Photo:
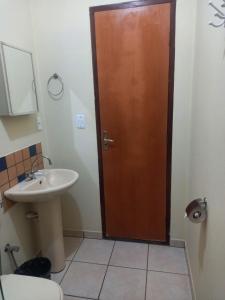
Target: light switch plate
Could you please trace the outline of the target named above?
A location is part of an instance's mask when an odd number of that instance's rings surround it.
[[[3,198],[1,192],[0,193],[0,214],[4,213],[4,207],[2,206],[4,206],[3,202]]]
[[[38,115],[37,115],[36,120],[37,126],[37,128],[39,131],[43,130],[42,121],[40,116]]]
[[[83,113],[80,113],[76,114],[75,120],[76,126],[78,129],[84,129],[86,128],[86,124],[85,115]]]

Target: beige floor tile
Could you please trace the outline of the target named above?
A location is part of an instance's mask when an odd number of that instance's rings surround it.
[[[57,283],[60,284],[61,281],[63,277],[68,269],[70,262],[68,261],[66,261],[66,265],[63,271],[62,271],[58,273],[52,273],[51,275],[51,279]]]
[[[138,243],[126,242],[116,242],[111,259],[110,260],[110,265],[117,266],[136,268],[145,269],[147,268],[147,264],[148,246],[147,244]]]
[[[100,300],[144,300],[145,298],[146,271],[144,270],[131,269],[127,268],[113,267],[109,266],[100,296]]]
[[[114,243],[114,241],[105,240],[89,239],[84,239],[83,243],[82,244],[74,258],[74,261],[89,262],[91,263],[108,264],[112,251]]]
[[[192,298],[189,280],[189,277],[186,275],[174,274],[170,273],[154,272],[150,271],[149,273],[148,271],[147,287],[147,291],[146,300],[191,300]]]
[[[184,249],[165,246],[162,246],[150,245],[149,251],[148,268],[149,270],[158,271],[169,272],[173,273],[188,274],[188,270],[185,255]]]
[[[72,262],[63,280],[61,285],[64,292],[64,294],[78,297],[89,298],[97,299],[102,285],[106,270],[106,266],[102,265],[91,264],[85,263],[76,262]]]
[[[64,237],[64,241],[65,253],[66,260],[72,260],[74,256],[81,244],[83,240],[82,238],[68,237]]]

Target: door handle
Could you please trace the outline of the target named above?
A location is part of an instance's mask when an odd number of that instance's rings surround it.
[[[106,152],[109,148],[109,145],[115,142],[114,141],[114,140],[108,137],[108,133],[105,129],[103,132],[103,148]]]
[[[107,143],[113,143],[115,141],[112,139],[104,138],[104,142]]]

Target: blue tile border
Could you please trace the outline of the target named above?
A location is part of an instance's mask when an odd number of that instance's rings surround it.
[[[1,157],[0,160],[0,172],[6,170],[7,168],[6,158],[5,157]]]
[[[25,171],[21,175],[17,175],[17,172],[13,173],[13,178],[9,178],[8,174],[8,169],[13,167],[16,168],[19,164],[24,166],[24,171],[26,167],[26,172],[30,171],[30,168],[28,162],[32,162],[37,155],[38,158],[39,153],[42,153],[42,146],[40,141],[39,143],[19,149],[4,155],[0,157],[0,175],[2,175],[3,179],[5,179],[0,182],[0,194],[4,200],[4,212],[5,212],[11,208],[15,203],[5,197],[3,191],[4,191],[14,186],[18,183],[20,183],[26,179],[26,175]],[[43,160],[41,159],[38,164],[42,169]],[[7,183],[5,177],[7,174]],[[21,161],[21,157],[22,155],[22,159]]]
[[[22,174],[18,176],[17,175],[18,182],[21,182],[25,180],[26,178],[26,176],[24,172],[23,174]]]
[[[31,157],[32,157],[36,155],[37,154],[36,145],[33,145],[29,147],[30,158]]]

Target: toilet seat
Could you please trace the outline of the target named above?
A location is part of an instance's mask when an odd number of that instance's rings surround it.
[[[40,278],[35,277],[25,276],[11,274],[9,275],[5,275],[1,276],[1,282],[5,300],[59,300],[63,300],[63,294],[61,289],[59,285],[51,280]],[[1,294],[0,292],[0,300],[1,298]]]

